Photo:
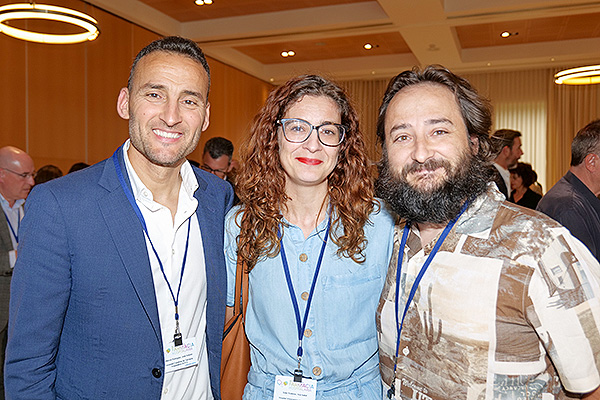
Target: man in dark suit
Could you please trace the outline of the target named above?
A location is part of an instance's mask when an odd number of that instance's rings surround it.
[[[6,346],[10,288],[12,274],[16,259],[20,220],[24,216],[23,204],[34,184],[34,162],[26,152],[13,146],[0,147],[0,202],[4,217],[0,217],[0,343],[0,365],[4,366],[4,354]],[[4,399],[3,371],[0,367],[0,399]]]
[[[508,199],[511,193],[510,176],[509,169],[513,168],[523,154],[522,148],[521,135],[519,131],[508,129],[501,129],[494,132],[491,138],[492,143],[498,153],[493,165],[495,169],[493,176],[493,180],[504,195]]]
[[[129,140],[108,159],[84,170],[50,182],[34,189],[27,203],[27,213],[22,223],[19,253],[13,276],[5,382],[8,397],[12,399],[220,399],[220,362],[225,308],[226,276],[222,242],[224,216],[232,204],[233,192],[227,183],[210,174],[190,166],[185,157],[193,151],[209,121],[209,69],[203,54],[194,42],[179,37],[167,37],[150,44],[138,54],[133,64],[127,88],[122,88],[116,108],[120,116],[129,120]]]

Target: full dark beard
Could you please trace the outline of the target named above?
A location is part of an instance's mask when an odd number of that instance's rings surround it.
[[[423,164],[415,162],[404,167],[400,174],[395,174],[390,168],[387,153],[384,148],[383,158],[379,165],[379,177],[376,183],[376,192],[400,217],[412,222],[440,224],[448,222],[458,214],[463,204],[468,198],[475,197],[485,191],[487,184],[491,179],[489,166],[468,152],[464,152],[454,167],[447,160],[429,160]],[[412,186],[407,182],[406,177],[410,172],[418,171],[423,169],[434,170],[440,167],[446,168],[447,174],[446,178],[439,187],[424,191]]]

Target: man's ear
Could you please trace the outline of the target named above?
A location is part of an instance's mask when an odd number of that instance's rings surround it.
[[[204,120],[202,128],[202,132],[203,132],[208,128],[210,120],[210,103],[206,103],[206,108]]]
[[[129,118],[129,93],[128,88],[122,88],[119,93],[119,94],[117,102],[117,111],[120,117],[126,120],[130,119]]]
[[[595,172],[599,170],[600,168],[600,156],[594,153],[589,153],[584,159],[584,164],[587,170],[591,172]]]

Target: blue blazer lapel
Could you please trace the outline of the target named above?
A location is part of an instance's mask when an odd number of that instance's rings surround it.
[[[219,381],[223,331],[225,315],[226,289],[226,272],[223,245],[224,214],[231,205],[226,207],[216,202],[223,201],[223,197],[211,195],[207,181],[202,177],[200,172],[196,172],[199,187],[193,196],[198,200],[197,215],[201,232],[204,253],[207,285],[207,325],[206,329],[209,360],[209,368],[213,392],[219,393]]]
[[[162,339],[154,286],[147,248],[142,226],[126,196],[118,180],[115,168],[111,158],[106,163],[99,184],[109,191],[108,195],[99,200],[99,206],[123,264],[140,302],[146,313],[152,325],[158,340],[162,344]],[[123,160],[122,147],[118,149],[118,159],[129,190],[131,190],[129,179]]]

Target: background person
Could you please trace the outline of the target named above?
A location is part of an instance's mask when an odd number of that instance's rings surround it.
[[[537,209],[559,222],[569,229],[571,233],[585,244],[600,261],[600,201],[598,197],[600,193],[600,119],[591,122],[579,131],[572,142],[571,151],[571,166],[567,172],[547,193],[539,203]]]
[[[292,79],[272,92],[253,123],[249,140],[243,149],[241,170],[238,175],[238,187],[242,205],[229,212],[226,222],[226,257],[229,272],[228,305],[233,305],[236,258],[242,258],[249,268],[249,300],[245,323],[246,333],[251,344],[251,368],[243,399],[272,399],[285,380],[293,380],[295,371],[299,367],[305,383],[309,378],[317,382],[316,399],[380,399],[382,395],[378,368],[375,312],[390,254],[393,219],[373,198],[373,184],[368,173],[365,145],[358,126],[357,115],[345,93],[335,84],[319,76],[303,75]],[[302,357],[298,366],[299,332],[302,339]]]
[[[493,179],[496,183],[500,191],[508,199],[511,191],[510,176],[509,169],[515,166],[519,159],[523,155],[521,137],[521,132],[509,129],[501,129],[494,132],[492,136],[492,144],[497,149],[498,153],[493,164],[498,173],[493,175]]]
[[[0,147],[0,202],[4,216],[0,218],[0,345],[0,399],[4,399],[4,375],[3,370],[7,336],[9,309],[10,287],[13,270],[17,256],[17,247],[19,239],[20,222],[24,215],[23,204],[34,184],[35,172],[34,163],[30,156],[22,150],[12,146]]]
[[[86,168],[90,165],[84,162],[76,162],[78,163],[74,163],[70,168],[68,172],[69,173],[75,172]]]
[[[535,209],[542,196],[529,187],[537,181],[537,175],[530,164],[518,162],[516,166],[510,169],[511,177],[511,189],[512,189],[509,201],[530,209]]]
[[[203,152],[203,162],[201,168],[229,182],[234,190],[235,194],[235,183],[229,179],[229,175],[233,172],[234,164],[232,158],[233,157],[234,147],[232,142],[225,138],[219,137],[213,137],[206,142]],[[239,199],[236,193],[235,195],[234,200],[234,205],[239,203]]]
[[[227,179],[227,174],[231,171],[232,167],[231,163],[234,150],[234,147],[232,142],[225,138],[219,137],[213,137],[206,142],[203,152],[203,163],[201,167],[205,170],[218,176],[222,179]]]
[[[39,184],[44,183],[49,181],[63,176],[62,171],[57,167],[53,165],[46,165],[38,169],[35,178],[35,185]]]

